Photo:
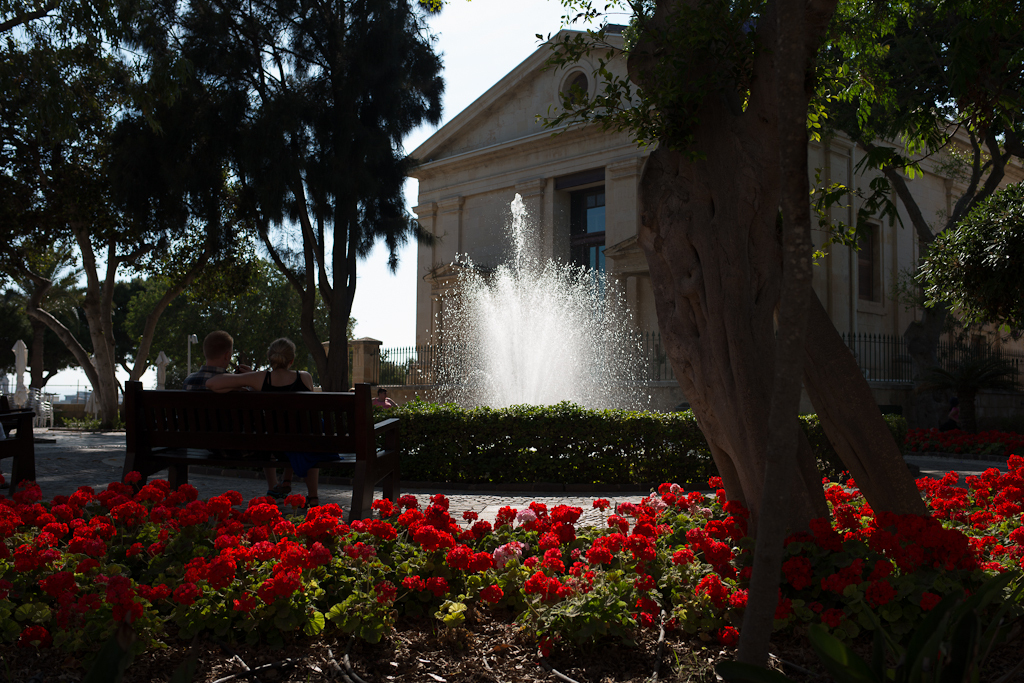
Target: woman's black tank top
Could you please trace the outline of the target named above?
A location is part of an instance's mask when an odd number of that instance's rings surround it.
[[[270,380],[271,376],[271,371],[266,372],[264,382],[260,391],[282,392],[288,392],[309,391],[303,382],[299,371],[296,369],[296,377],[294,382],[288,385],[278,386],[272,385]]]

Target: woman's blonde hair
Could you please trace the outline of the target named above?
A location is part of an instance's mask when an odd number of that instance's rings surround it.
[[[279,338],[271,343],[267,352],[267,356],[271,369],[286,369],[295,361],[296,348],[294,343],[289,338]]]

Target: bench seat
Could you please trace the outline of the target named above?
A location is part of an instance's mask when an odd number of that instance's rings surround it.
[[[341,453],[355,466],[351,520],[370,517],[375,484],[382,483],[385,496],[396,502],[399,495],[400,455],[397,418],[374,424],[369,384],[358,384],[353,392],[299,392],[295,393],[259,392],[157,391],[143,390],[140,382],[129,382],[125,391],[126,451],[123,477],[136,470],[143,476],[140,485],[151,475],[166,468],[173,489],[188,481],[188,466],[212,464],[251,467],[281,467],[287,462],[273,459],[271,454],[285,451]],[[222,458],[182,450],[195,449],[227,451]],[[257,457],[233,458],[231,452],[254,452]],[[266,459],[258,458],[259,453],[267,453]]]

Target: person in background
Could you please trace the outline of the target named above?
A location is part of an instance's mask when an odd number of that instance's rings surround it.
[[[960,428],[960,413],[958,397],[952,397],[950,400],[950,408],[951,408],[946,420],[940,426],[940,431],[948,431],[955,430]]]
[[[295,360],[295,344],[287,338],[280,338],[271,343],[267,355],[271,370],[251,372],[240,374],[221,374],[211,378],[206,384],[209,389],[219,393],[241,389],[260,391],[289,392],[313,391],[313,381],[308,372],[289,369]],[[291,467],[296,476],[305,478],[308,491],[307,498],[307,508],[319,506],[318,486],[319,462],[340,460],[340,454],[319,453],[287,452]]]
[[[208,390],[207,383],[211,378],[228,373],[234,353],[232,336],[227,331],[219,330],[208,334],[203,340],[204,365],[184,379],[183,390],[200,391]],[[277,468],[271,467],[264,468],[268,488],[267,495],[279,500],[291,492],[292,470],[290,465],[285,467],[282,482],[278,483]],[[224,452],[213,452],[216,457],[244,457],[249,454]],[[243,364],[238,364],[235,369],[236,373],[250,373],[252,368]]]
[[[378,388],[377,393],[377,397],[373,399],[372,404],[377,407],[388,408],[396,407],[397,405],[394,401],[387,397],[387,390],[383,388]]]

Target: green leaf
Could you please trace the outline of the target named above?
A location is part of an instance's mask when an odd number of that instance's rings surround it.
[[[171,678],[170,683],[193,683],[197,669],[199,653],[197,649],[187,657],[175,670]]]
[[[965,674],[973,668],[975,656],[975,648],[978,632],[978,618],[974,612],[969,612],[956,624],[950,644],[949,661],[942,669],[938,679],[942,683],[961,683],[965,680]]]
[[[938,651],[941,640],[945,634],[950,614],[957,602],[963,595],[962,591],[955,591],[944,598],[928,615],[915,631],[906,651],[906,661],[910,667],[909,680],[916,680],[920,679],[924,656],[933,658]]]
[[[120,683],[123,677],[124,671],[133,659],[132,646],[136,636],[131,626],[125,623],[120,623],[117,629],[103,645],[97,655],[90,670],[84,679],[84,683]]]
[[[322,632],[325,626],[325,619],[323,613],[316,611],[303,626],[303,630],[307,635],[312,636],[316,635]]]
[[[18,621],[31,621],[35,623],[44,623],[50,619],[51,613],[49,608],[44,603],[27,603],[16,608],[15,613],[15,619]]]
[[[838,683],[884,683],[881,679],[877,678],[868,665],[854,653],[851,649],[819,627],[811,627],[808,631],[808,636],[815,651],[825,667]]]

